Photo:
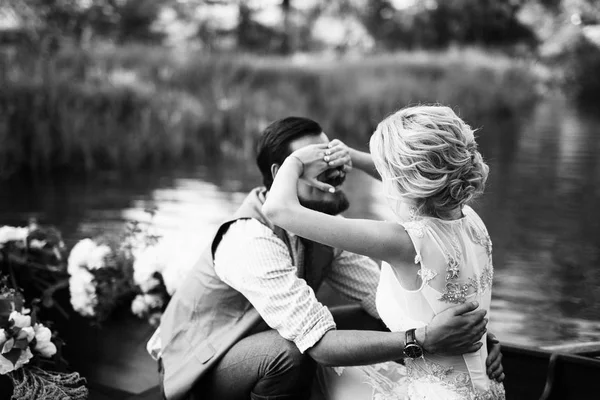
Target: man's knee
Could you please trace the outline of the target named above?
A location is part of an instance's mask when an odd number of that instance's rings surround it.
[[[281,371],[288,371],[294,373],[295,371],[299,375],[308,374],[316,368],[316,362],[306,353],[301,353],[296,344],[280,337],[280,340],[277,340],[277,345],[272,347],[274,351],[272,362],[272,367],[276,367]]]

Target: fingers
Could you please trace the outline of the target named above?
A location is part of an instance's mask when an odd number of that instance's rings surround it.
[[[459,305],[452,308],[454,315],[462,315],[469,312],[476,310],[479,305],[478,302],[466,302],[463,304]]]
[[[502,358],[502,354],[499,354],[492,362],[489,366],[488,366],[486,371],[490,379],[498,379],[503,372],[503,367],[501,362]]]
[[[499,344],[500,343],[496,336],[491,332],[489,332],[487,336],[488,343],[491,345],[495,344]]]
[[[497,359],[501,360],[502,356],[501,351],[501,346],[498,344],[493,344],[488,341],[488,356],[486,360],[486,367],[490,367],[494,364]]]
[[[481,348],[483,344],[480,342],[476,343],[475,343],[469,346],[466,352],[469,353],[477,351]]]
[[[477,341],[481,340],[484,334],[486,333],[487,319],[484,319],[471,328],[471,340],[473,341]]]
[[[330,168],[335,168],[340,167],[346,164],[351,163],[351,159],[349,155],[345,155],[340,157],[333,155],[330,156],[326,155],[324,157],[324,161],[327,163]]]
[[[505,375],[503,371],[498,377],[497,379],[496,377],[496,381],[499,383],[502,383],[505,379]]]
[[[333,186],[315,179],[309,179],[308,181],[311,186],[315,187],[320,190],[325,191],[323,192],[335,193],[335,189]]]

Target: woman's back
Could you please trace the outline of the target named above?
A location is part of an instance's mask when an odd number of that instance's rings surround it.
[[[421,279],[417,288],[408,288],[403,277],[412,270],[404,266],[393,267],[386,263],[382,264],[382,273],[377,295],[377,306],[381,317],[391,331],[402,331],[427,325],[435,315],[453,305],[475,300],[489,313],[493,273],[491,240],[481,219],[470,207],[464,206],[462,218],[450,221],[425,217],[402,224],[412,239],[416,252],[415,263],[420,265],[418,272]],[[442,356],[427,353],[422,359],[406,360],[414,398],[453,399],[504,399],[502,386],[487,378],[485,362],[487,356],[486,339],[484,334],[481,347],[477,352],[456,356]]]

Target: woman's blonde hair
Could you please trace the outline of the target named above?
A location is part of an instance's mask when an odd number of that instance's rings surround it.
[[[444,219],[448,212],[464,205],[483,192],[489,169],[477,148],[473,130],[448,107],[434,105],[408,107],[400,110],[383,120],[378,126],[370,141],[370,150],[376,167],[381,175],[391,197],[398,199],[412,199],[421,211]]]

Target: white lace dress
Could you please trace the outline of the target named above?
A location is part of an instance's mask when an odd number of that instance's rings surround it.
[[[418,274],[421,278],[421,286],[416,290],[406,290],[391,265],[383,263],[377,295],[377,306],[380,316],[391,331],[401,331],[424,326],[437,314],[451,306],[469,301],[477,301],[489,313],[493,273],[491,240],[481,219],[470,207],[463,207],[464,218],[448,221],[426,217],[402,224],[412,239],[417,255],[414,263],[421,265]],[[388,363],[359,367],[337,368],[323,368],[317,376],[327,400],[407,399],[456,400],[504,400],[505,395],[503,386],[487,377],[485,362],[487,355],[486,339],[484,335],[482,348],[476,352],[455,356],[443,356],[426,354],[420,359],[406,360],[406,367],[396,363]]]

